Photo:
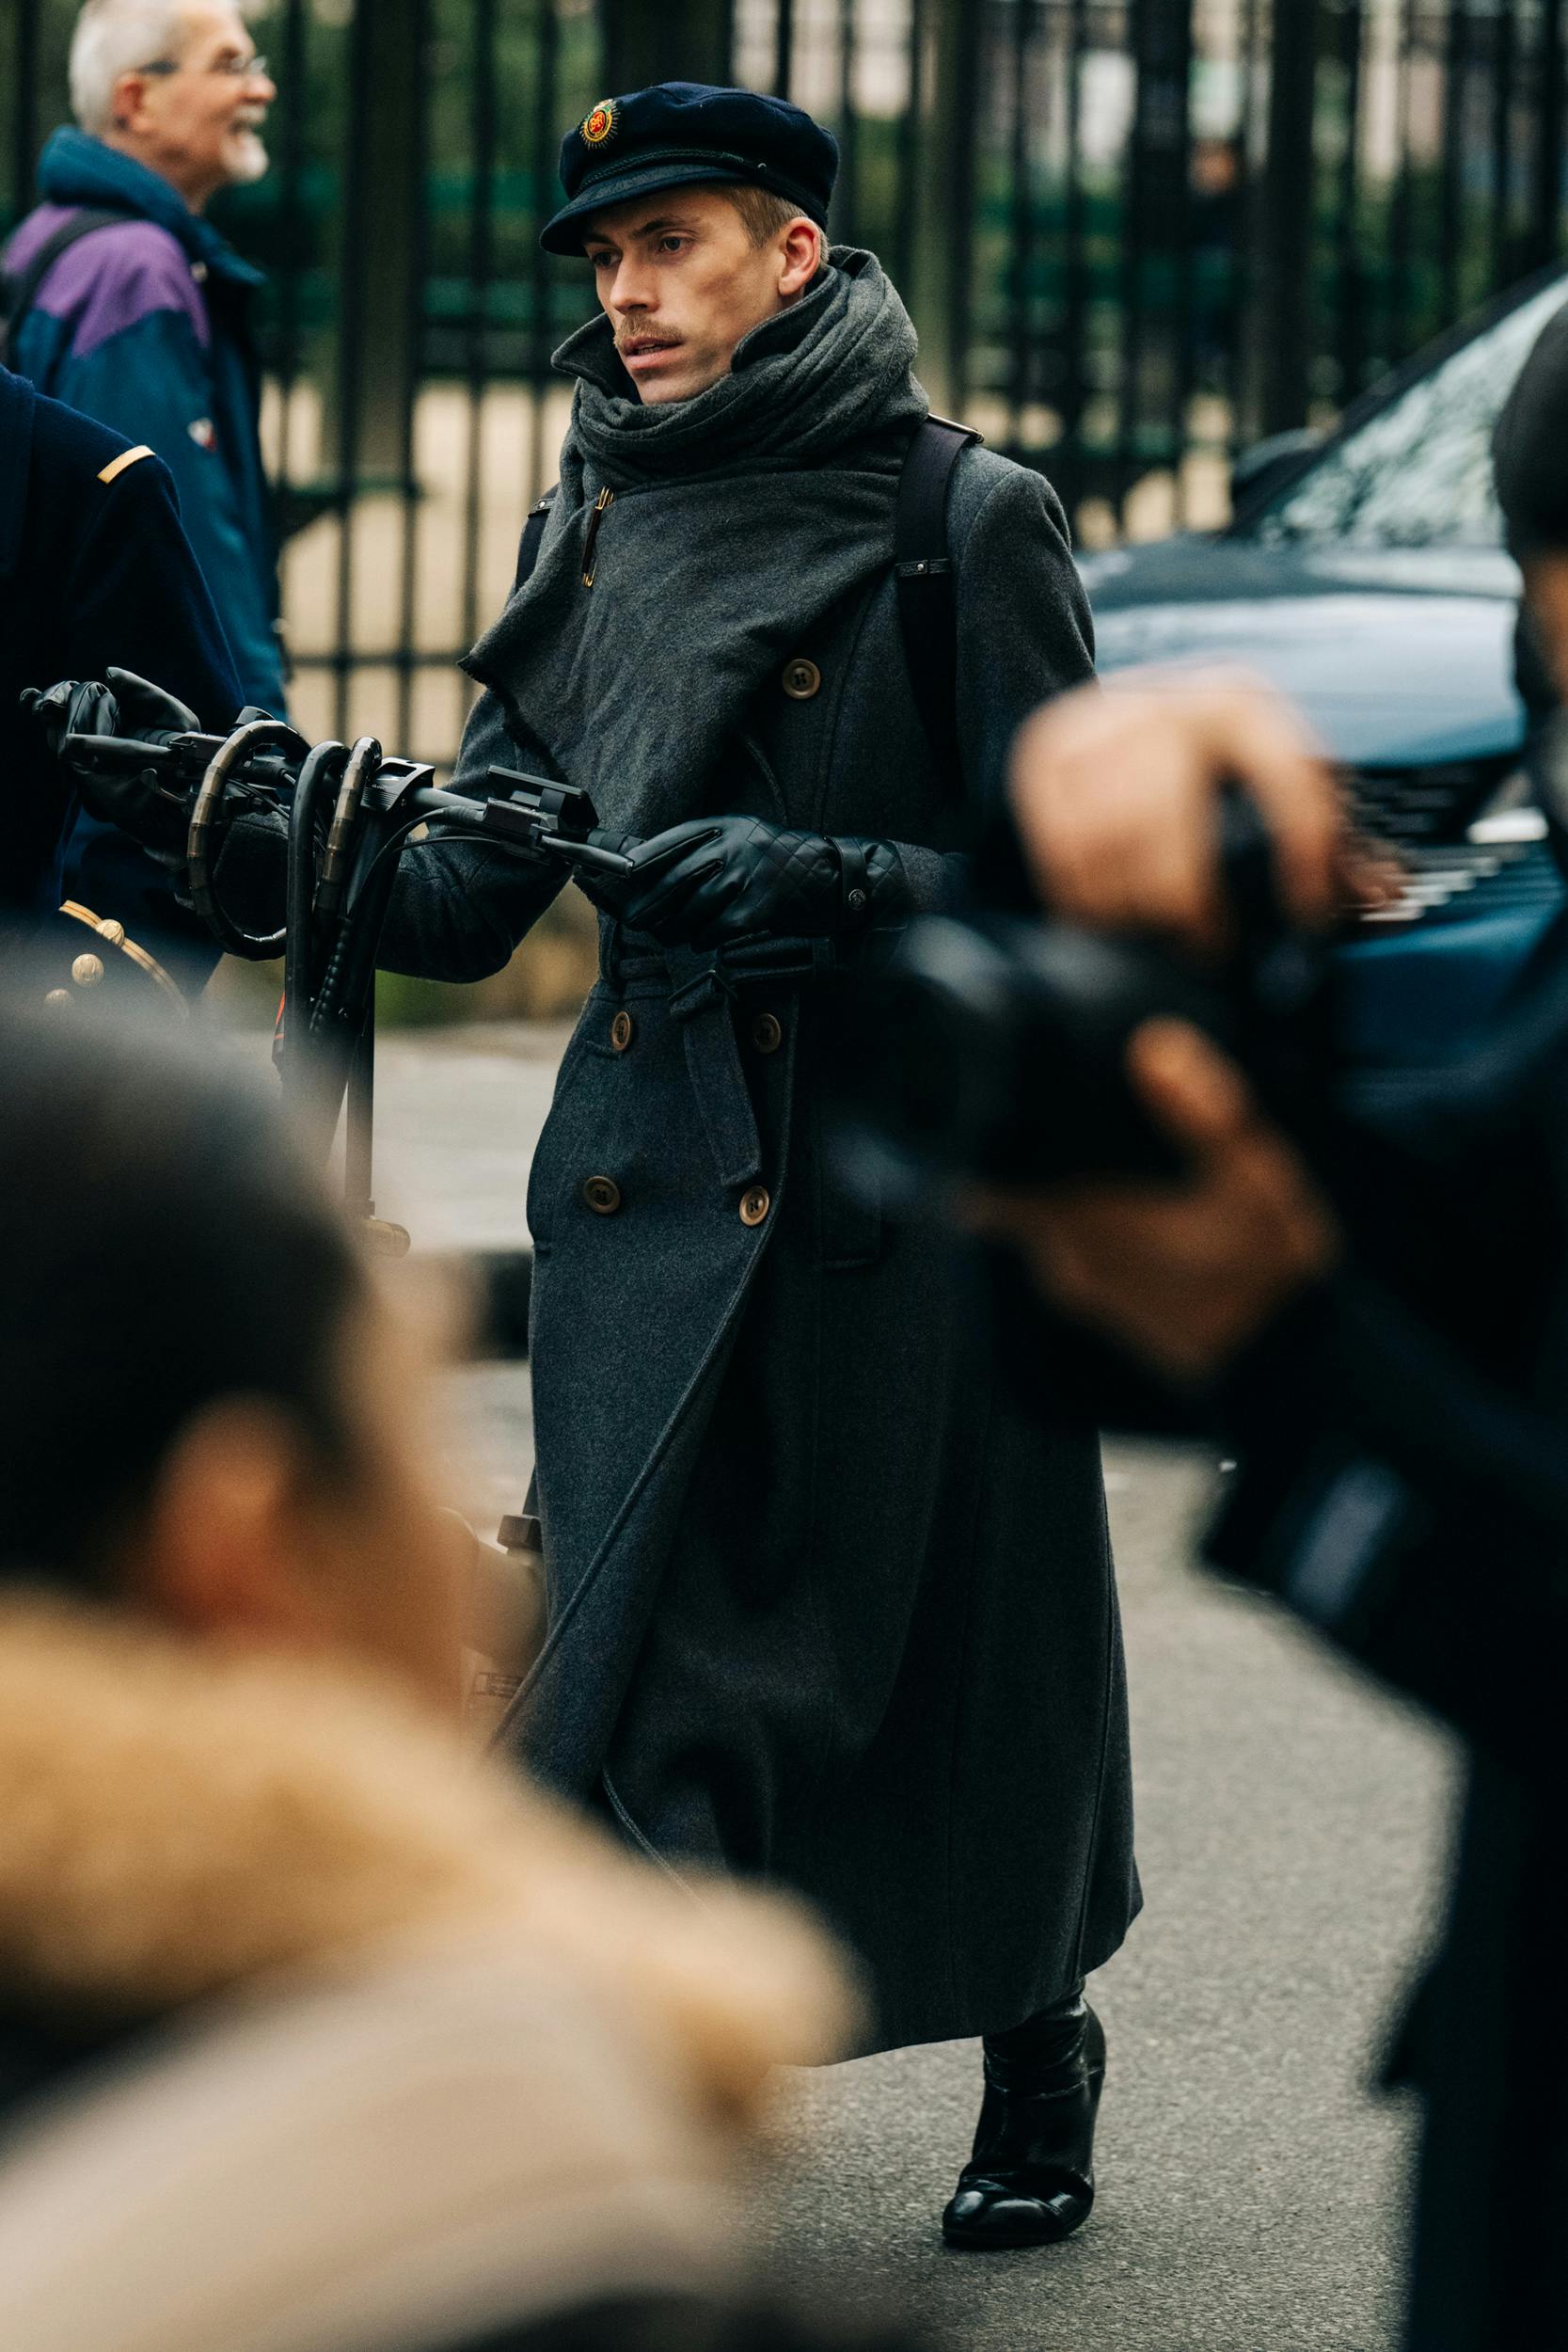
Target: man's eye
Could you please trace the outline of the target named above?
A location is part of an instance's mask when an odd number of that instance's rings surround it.
[[[594,271],[598,271],[608,267],[611,261],[612,257],[608,251],[596,251],[590,256],[591,265]]]
[[[685,236],[672,233],[660,239],[660,251],[677,251],[683,248],[689,241]]]

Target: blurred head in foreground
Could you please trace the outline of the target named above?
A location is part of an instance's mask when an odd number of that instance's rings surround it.
[[[157,1038],[0,1008],[0,2338],[42,2352],[309,2345],[311,2352],[473,2352],[596,2304],[652,2316],[560,2338],[586,2347],[765,2342],[701,2318],[729,2307],[740,2238],[725,2185],[771,2065],[835,2055],[847,2019],[840,1975],[815,1931],[782,1903],[727,1889],[693,1895],[637,1864],[507,1770],[476,1766],[456,1730],[457,1574],[416,1469],[409,1360],[333,1213],[259,1103]],[[686,2329],[662,2316],[694,2295],[702,2307]]]
[[[0,1574],[121,1602],[182,1631],[248,1639],[303,1652],[348,1652],[444,1700],[455,1696],[461,1629],[459,1555],[421,1481],[414,1423],[419,1370],[410,1343],[374,1295],[345,1230],[294,1160],[281,1128],[258,1101],[161,1041],[71,1014],[0,1012],[0,1062],[6,1108],[0,1146]]]

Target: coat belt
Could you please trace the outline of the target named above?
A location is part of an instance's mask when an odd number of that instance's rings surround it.
[[[632,982],[667,982],[671,1013],[681,1024],[688,1069],[719,1181],[725,1188],[744,1188],[764,1176],[762,1151],[752,1099],[736,1040],[732,1009],[741,987],[788,981],[796,984],[827,977],[835,967],[833,942],[823,939],[758,938],[704,950],[683,946],[625,952],[620,925],[610,925],[602,939],[601,968],[605,983],[618,993]]]
[[[799,983],[826,979],[840,968],[834,941],[824,938],[776,938],[760,936],[712,949],[639,947],[628,952],[619,925],[609,927],[601,946],[601,974],[607,985],[617,991],[628,983],[668,978],[673,999],[706,975],[729,1002],[738,988],[784,981]]]
[[[673,948],[662,959],[671,981],[671,1010],[682,1025],[687,1065],[720,1184],[725,1188],[741,1188],[753,1183],[763,1174],[761,1145],[750,1092],[741,1062],[732,1013],[735,984],[717,957],[688,948]]]

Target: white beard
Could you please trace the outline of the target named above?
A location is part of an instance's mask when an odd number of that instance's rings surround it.
[[[230,141],[230,161],[228,175],[230,183],[233,185],[253,184],[264,177],[269,167],[270,160],[266,148],[259,135],[247,128],[242,128]]]

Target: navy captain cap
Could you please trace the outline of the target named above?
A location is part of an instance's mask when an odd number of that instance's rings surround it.
[[[839,160],[836,139],[801,109],[785,100],[742,89],[671,81],[601,103],[562,140],[559,174],[568,200],[545,227],[540,241],[548,252],[579,253],[589,218],[612,207],[668,187],[714,181],[759,187],[780,196],[824,229]]]

